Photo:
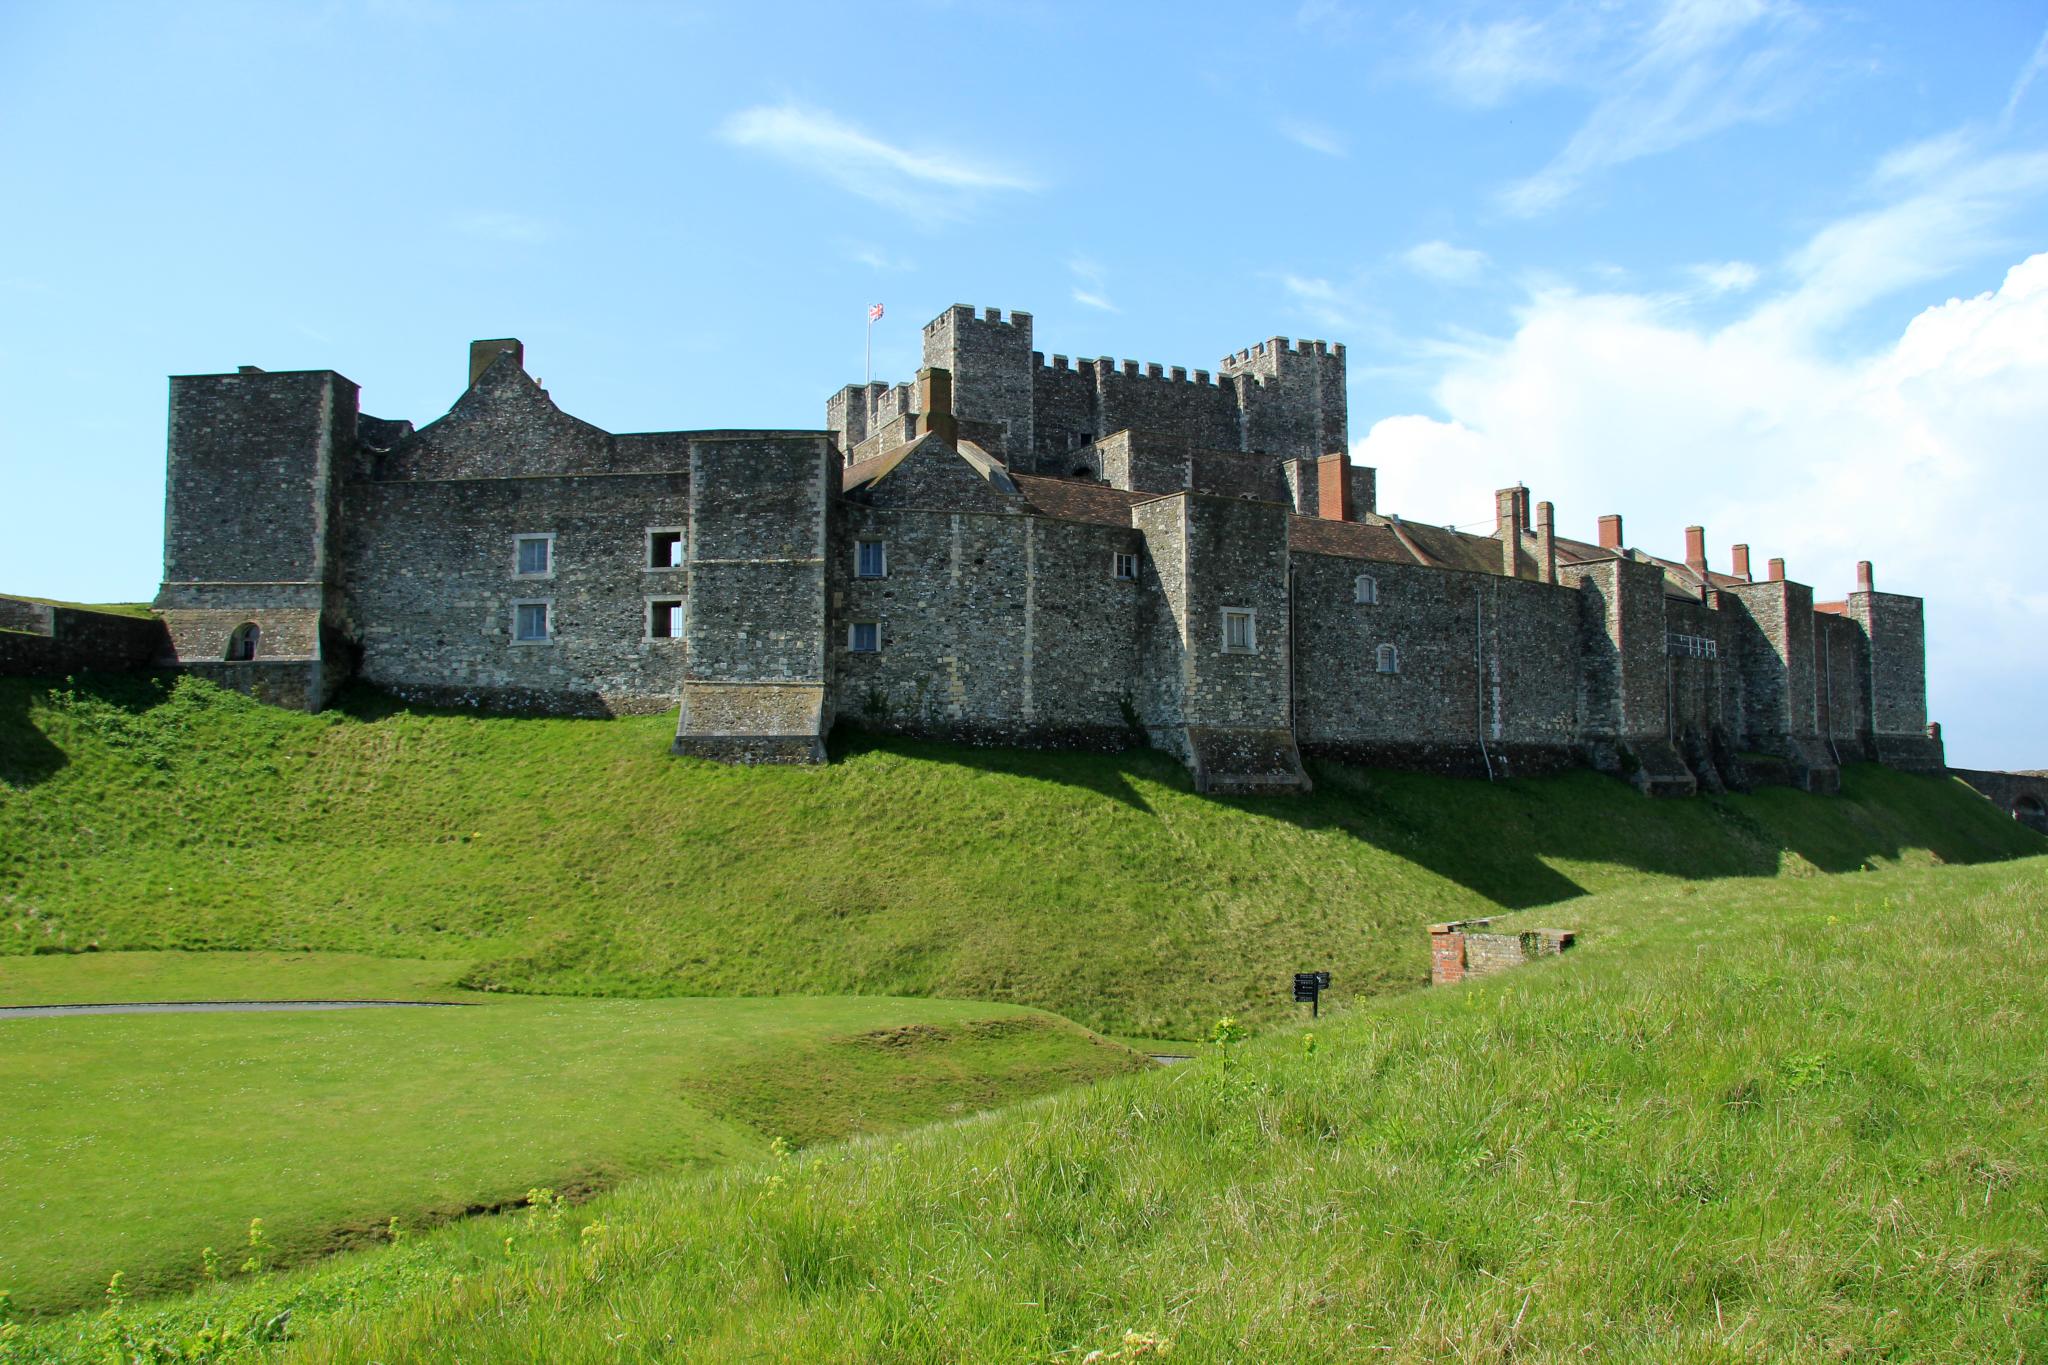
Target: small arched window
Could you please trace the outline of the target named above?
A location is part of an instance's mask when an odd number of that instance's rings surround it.
[[[1399,672],[1399,660],[1397,647],[1391,644],[1380,644],[1376,652],[1376,664],[1377,672],[1383,674],[1395,674]]]
[[[1379,593],[1377,581],[1373,576],[1361,574],[1355,581],[1355,595],[1354,599],[1357,604],[1373,605],[1379,602]]]
[[[251,661],[255,658],[260,638],[260,629],[256,623],[246,621],[232,632],[225,657],[227,661]]]
[[[1077,464],[1072,471],[1072,477],[1079,479],[1091,479],[1095,476],[1092,467],[1086,464]]]

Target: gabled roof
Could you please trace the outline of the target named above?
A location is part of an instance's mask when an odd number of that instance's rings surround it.
[[[878,505],[930,505],[934,502],[967,510],[1016,512],[1021,504],[1020,492],[1005,467],[973,442],[954,443],[935,433],[928,433],[914,441],[902,443],[881,454],[847,467],[841,474],[841,492]]]

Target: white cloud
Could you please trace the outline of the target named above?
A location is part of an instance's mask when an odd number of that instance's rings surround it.
[[[2031,83],[2044,69],[2048,69],[2048,30],[2044,32],[2030,58],[2016,79],[2001,116],[2001,125],[2010,125]]]
[[[1476,249],[1456,247],[1442,240],[1432,240],[1415,245],[1402,253],[1400,259],[1413,272],[1424,277],[1446,283],[1459,284],[1471,283],[1482,273],[1490,260],[1486,253]]]
[[[1760,281],[1761,273],[1755,265],[1744,261],[1733,260],[1725,262],[1698,264],[1688,267],[1688,271],[1702,288],[1713,294],[1742,293],[1751,289]]]
[[[951,151],[911,148],[892,144],[826,112],[791,104],[753,107],[733,114],[720,126],[719,135],[731,145],[767,154],[826,179],[854,194],[905,212],[955,214],[979,196],[993,192],[1025,192],[1040,188],[1034,180],[1006,166]]]
[[[1574,64],[1575,50],[1587,36],[1567,10],[1543,20],[1520,17],[1480,25],[1464,24],[1441,34],[1424,57],[1424,69],[1453,100],[1480,108],[1495,107],[1523,91],[1562,83]]]
[[[1382,507],[1439,523],[1484,519],[1493,489],[1524,479],[1541,499],[1557,502],[1561,531],[1590,540],[1599,513],[1626,513],[1629,542],[1673,554],[1689,522],[1709,526],[1712,563],[1725,569],[1730,542],[1749,542],[1756,563],[1778,555],[1825,600],[1849,589],[1856,559],[1875,560],[1879,588],[1927,597],[1931,718],[1945,720],[1954,761],[1985,766],[2048,765],[2048,722],[2035,709],[2048,668],[2048,589],[2029,554],[2048,495],[2048,464],[2039,457],[2048,422],[2048,252],[2019,262],[1996,290],[1924,308],[1889,345],[1845,359],[1810,334],[1745,319],[1717,330],[1700,326],[1667,297],[1557,292],[1532,299],[1511,339],[1452,360],[1434,390],[1445,416],[1402,415],[1379,422],[1353,446],[1355,459],[1379,466]]]
[[[1309,150],[1334,158],[1348,157],[1348,147],[1342,136],[1323,124],[1303,120],[1286,120],[1276,125],[1283,136]]]
[[[1503,191],[1502,202],[1511,212],[1530,217],[1555,208],[1589,177],[1605,169],[1665,151],[1738,124],[1772,117],[1787,108],[1802,88],[1802,66],[1795,58],[1811,26],[1803,11],[1786,0],[1670,0],[1648,28],[1627,34],[1606,60],[1596,60],[1574,77],[1603,92],[1584,122],[1546,167]]]
[[[1068,261],[1068,267],[1076,281],[1071,291],[1072,300],[1086,307],[1113,313],[1120,311],[1107,295],[1105,285],[1105,272],[1099,264],[1085,257],[1074,257]]]
[[[1283,289],[1296,310],[1319,325],[1339,330],[1349,330],[1355,326],[1355,313],[1344,291],[1327,279],[1284,273],[1278,276]]]
[[[499,211],[481,211],[462,216],[451,223],[452,228],[461,234],[485,240],[518,245],[539,245],[555,239],[559,233],[553,224],[545,220],[519,213]]]
[[[848,259],[881,273],[901,273],[915,270],[915,262],[906,257],[894,256],[877,247],[857,245],[848,249]]]

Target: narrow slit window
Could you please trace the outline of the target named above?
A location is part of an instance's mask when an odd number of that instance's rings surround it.
[[[886,576],[886,548],[884,542],[877,540],[863,540],[858,542],[857,551],[856,576],[860,578],[881,578]]]
[[[651,599],[648,605],[647,635],[651,639],[681,638],[683,631],[683,602],[678,599]]]
[[[684,562],[684,533],[680,530],[657,529],[648,531],[648,554],[647,567],[655,570],[681,568]]]
[[[848,647],[851,652],[862,653],[872,653],[879,652],[879,624],[874,622],[856,622],[849,625]]]
[[[1223,612],[1223,648],[1225,652],[1238,653],[1253,653],[1256,647],[1255,624],[1255,613],[1248,609],[1225,608]]]

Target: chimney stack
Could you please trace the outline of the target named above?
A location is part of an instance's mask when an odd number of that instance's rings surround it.
[[[1321,456],[1317,461],[1317,515],[1324,519],[1347,521],[1352,520],[1351,473],[1348,453],[1340,452]]]
[[[1599,544],[1601,548],[1619,552],[1623,544],[1623,528],[1622,517],[1616,513],[1599,517]]]
[[[1557,580],[1557,559],[1554,538],[1554,507],[1552,503],[1545,501],[1536,504],[1537,566],[1540,581],[1554,584]]]
[[[1781,558],[1773,558],[1767,561],[1767,576],[1769,581],[1775,582],[1784,581],[1785,577],[1785,561]]]
[[[469,386],[473,387],[482,375],[501,353],[509,351],[514,355],[514,364],[523,370],[523,344],[514,337],[471,341],[469,358]]]
[[[1512,488],[1496,490],[1496,534],[1501,541],[1502,575],[1510,578],[1518,576],[1520,544],[1524,532],[1527,528],[1527,489],[1518,485]]]
[[[1737,544],[1732,547],[1731,553],[1733,566],[1732,571],[1734,576],[1750,582],[1751,576],[1748,544]]]
[[[1874,591],[1873,582],[1873,568],[1872,561],[1858,561],[1856,568],[1856,591],[1860,593],[1870,593]]]
[[[940,367],[929,367],[918,370],[916,378],[916,402],[921,418],[922,434],[935,434],[949,442],[958,443],[957,423],[951,405],[951,371]]]
[[[1686,528],[1686,564],[1689,569],[1704,579],[1707,573],[1707,561],[1705,545],[1705,532],[1703,526],[1693,525]]]

